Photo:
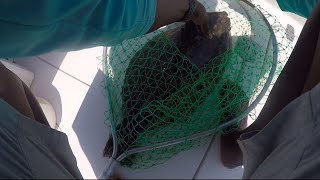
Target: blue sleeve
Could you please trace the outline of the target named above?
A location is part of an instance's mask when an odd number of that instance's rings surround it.
[[[278,3],[280,7],[283,11],[286,11],[294,13],[303,17],[309,17],[309,16],[315,7],[318,1],[319,0],[277,0]]]
[[[14,57],[35,55],[55,50],[75,50],[97,46],[105,46],[114,45],[122,42],[123,40],[133,38],[147,33],[154,21],[156,12],[156,0],[26,0],[0,0],[0,57]]]

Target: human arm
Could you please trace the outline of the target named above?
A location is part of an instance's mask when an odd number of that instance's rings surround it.
[[[157,0],[157,5],[156,16],[155,21],[151,28],[149,32],[153,31],[161,27],[175,22],[188,21],[192,21],[197,25],[198,25],[200,30],[203,34],[205,36],[208,38],[212,38],[212,34],[209,33],[208,26],[208,18],[207,13],[205,8],[200,2],[196,1],[193,2],[189,0]],[[194,5],[194,9],[190,15],[190,17],[186,17],[188,12],[191,8],[190,3]]]
[[[152,25],[156,22],[155,29],[169,23],[179,21],[180,16],[184,15],[187,5],[181,5],[176,2],[187,3],[189,0],[174,0],[168,5],[169,11],[157,11],[161,14],[166,13],[165,15],[156,17],[157,4],[157,0],[70,0],[66,1],[62,0],[31,0],[27,1],[11,0],[2,0],[0,3],[0,57],[11,57],[32,56],[56,50],[64,50],[62,51],[77,50],[97,46],[106,46],[115,45],[122,42],[123,40],[137,37],[146,33],[150,30]],[[158,0],[159,3],[164,2],[169,3],[169,0]],[[178,13],[174,18],[170,18],[174,13]],[[176,9],[183,7],[180,11]],[[175,7],[170,5],[175,3]]]

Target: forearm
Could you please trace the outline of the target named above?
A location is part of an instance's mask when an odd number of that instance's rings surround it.
[[[187,12],[189,8],[189,0],[157,0],[156,16],[155,21],[151,28],[149,32],[151,32],[163,26],[176,22],[181,21]]]
[[[196,0],[195,11],[189,11],[189,0],[108,0],[103,1],[81,0],[70,0],[66,1],[60,0],[33,0],[29,2],[14,0],[5,0],[0,2],[0,27],[0,47],[0,57],[8,57],[31,56],[41,54],[55,50],[77,50],[97,46],[107,46],[119,44],[124,40],[134,38],[169,24],[183,20],[187,12],[194,12],[190,18],[195,24],[200,26],[201,32],[208,37],[208,33],[207,15],[204,6]]]

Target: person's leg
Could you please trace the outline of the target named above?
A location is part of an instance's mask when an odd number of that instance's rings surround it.
[[[312,66],[309,73],[306,83],[305,83],[303,92],[305,92],[309,91],[315,87],[320,81],[320,34],[319,32],[318,39],[318,44],[316,50],[315,57],[314,55]]]
[[[319,42],[318,37],[320,30],[320,4],[319,2],[316,8],[306,23],[297,43],[287,63],[274,86],[262,111],[256,121],[248,128],[240,132],[235,132],[222,137],[221,140],[221,159],[223,164],[227,167],[232,168],[242,165],[242,154],[238,145],[237,140],[241,134],[253,131],[257,131],[262,129],[285,107],[291,102],[305,92],[313,88],[316,84],[320,82],[320,78],[319,74],[320,70],[320,61],[319,57],[320,51],[318,53],[316,50]]]
[[[25,116],[37,121],[42,124],[49,126],[49,123],[48,123],[44,114],[38,102],[27,86],[22,82],[22,80],[9,70],[0,62],[0,97],[19,112]]]
[[[40,123],[46,125],[50,127],[50,125],[46,118],[46,117],[38,101],[34,95],[32,93],[28,87],[23,83],[23,85],[24,91],[30,106],[34,116],[34,120],[35,120]]]

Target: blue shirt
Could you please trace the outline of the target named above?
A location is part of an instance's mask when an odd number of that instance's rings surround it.
[[[147,33],[151,27],[155,19],[156,9],[156,0],[26,0],[1,0],[0,4],[0,57],[9,57],[30,56],[45,53],[54,50],[77,50],[97,46],[105,46],[114,45],[123,41],[123,40],[133,38]]]
[[[280,7],[283,11],[286,11],[294,13],[303,17],[309,17],[309,16],[315,7],[318,1],[319,0],[277,0],[278,3]]]

